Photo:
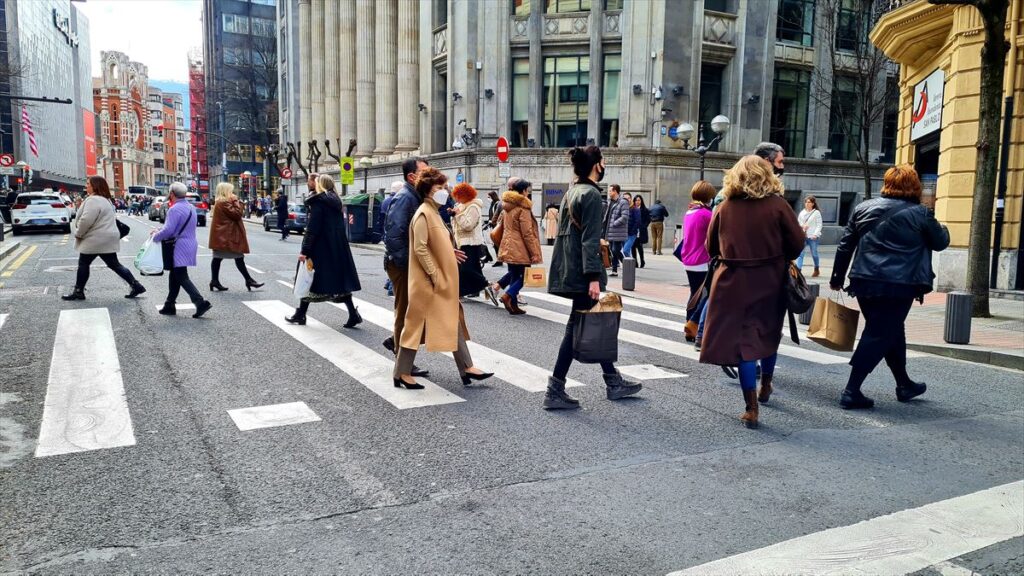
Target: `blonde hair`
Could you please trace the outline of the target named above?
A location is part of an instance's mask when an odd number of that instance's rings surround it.
[[[723,191],[726,198],[746,197],[753,199],[760,199],[783,193],[783,185],[774,173],[772,165],[766,160],[756,155],[749,155],[742,158],[730,169],[726,171],[723,182]]]
[[[236,196],[234,192],[234,186],[229,182],[220,182],[215,189],[215,203],[222,200],[227,201],[234,199]]]
[[[315,183],[316,193],[322,193],[328,191],[335,191],[335,184],[333,178],[326,174],[321,174],[316,179]]]

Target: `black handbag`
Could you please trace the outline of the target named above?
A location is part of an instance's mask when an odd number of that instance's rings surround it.
[[[591,363],[616,362],[618,349],[618,334],[622,312],[596,312],[592,313],[574,312],[577,316],[573,334],[573,358],[582,363]]]
[[[171,271],[174,267],[174,253],[177,239],[183,231],[185,226],[190,222],[192,214],[191,213],[179,229],[176,235],[161,242],[162,257],[164,270]]]
[[[804,277],[801,272],[793,263],[789,263],[787,269],[785,289],[786,299],[786,307],[787,311],[796,314],[801,314],[810,309],[814,304],[816,298],[812,293]]]
[[[123,239],[130,234],[130,228],[128,225],[117,219],[115,221],[119,234],[119,238]]]

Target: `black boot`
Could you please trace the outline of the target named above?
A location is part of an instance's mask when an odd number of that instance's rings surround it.
[[[139,295],[146,292],[146,288],[142,284],[137,281],[132,283],[130,292],[124,297],[129,299],[133,299]]]
[[[66,301],[85,300],[84,288],[75,287],[71,293],[63,296],[61,298]]]
[[[616,400],[634,395],[642,389],[642,384],[624,379],[619,372],[611,374],[602,374],[607,388],[607,398],[610,400]]]
[[[581,406],[578,400],[568,395],[565,391],[566,380],[550,376],[548,380],[548,385],[543,406],[545,410],[577,409]]]
[[[165,315],[169,315],[173,316],[176,315],[176,308],[174,303],[169,302],[165,302],[164,306],[159,310],[159,314]]]
[[[196,305],[196,312],[191,316],[197,319],[201,317],[212,308],[212,303],[205,300]]]
[[[898,402],[907,402],[913,398],[924,394],[927,388],[926,384],[911,381],[909,383],[898,385],[896,389],[896,394]]]
[[[840,401],[840,406],[844,409],[850,410],[853,409],[870,409],[875,405],[873,400],[865,396],[858,390],[852,390],[848,388],[843,391]]]
[[[349,315],[348,320],[344,325],[345,328],[353,328],[364,321],[354,304],[351,295],[348,295],[341,300],[345,303]]]

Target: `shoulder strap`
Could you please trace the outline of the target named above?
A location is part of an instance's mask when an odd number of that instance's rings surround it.
[[[878,219],[873,227],[865,235],[865,237],[872,234],[878,235],[891,221],[893,217],[894,217],[903,211],[915,205],[911,203],[901,201],[901,203],[894,206],[889,209]]]
[[[190,210],[190,214],[189,214],[186,219],[179,228],[178,232],[176,233],[175,238],[178,238],[183,232],[184,228],[190,221],[192,216],[192,212]]]

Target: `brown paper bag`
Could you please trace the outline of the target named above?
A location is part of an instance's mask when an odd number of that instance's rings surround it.
[[[808,338],[827,348],[838,351],[853,351],[859,318],[859,311],[844,306],[833,300],[820,297],[816,299],[808,331]]]
[[[525,269],[524,283],[525,287],[543,288],[547,286],[545,269],[540,267],[529,267]]]

